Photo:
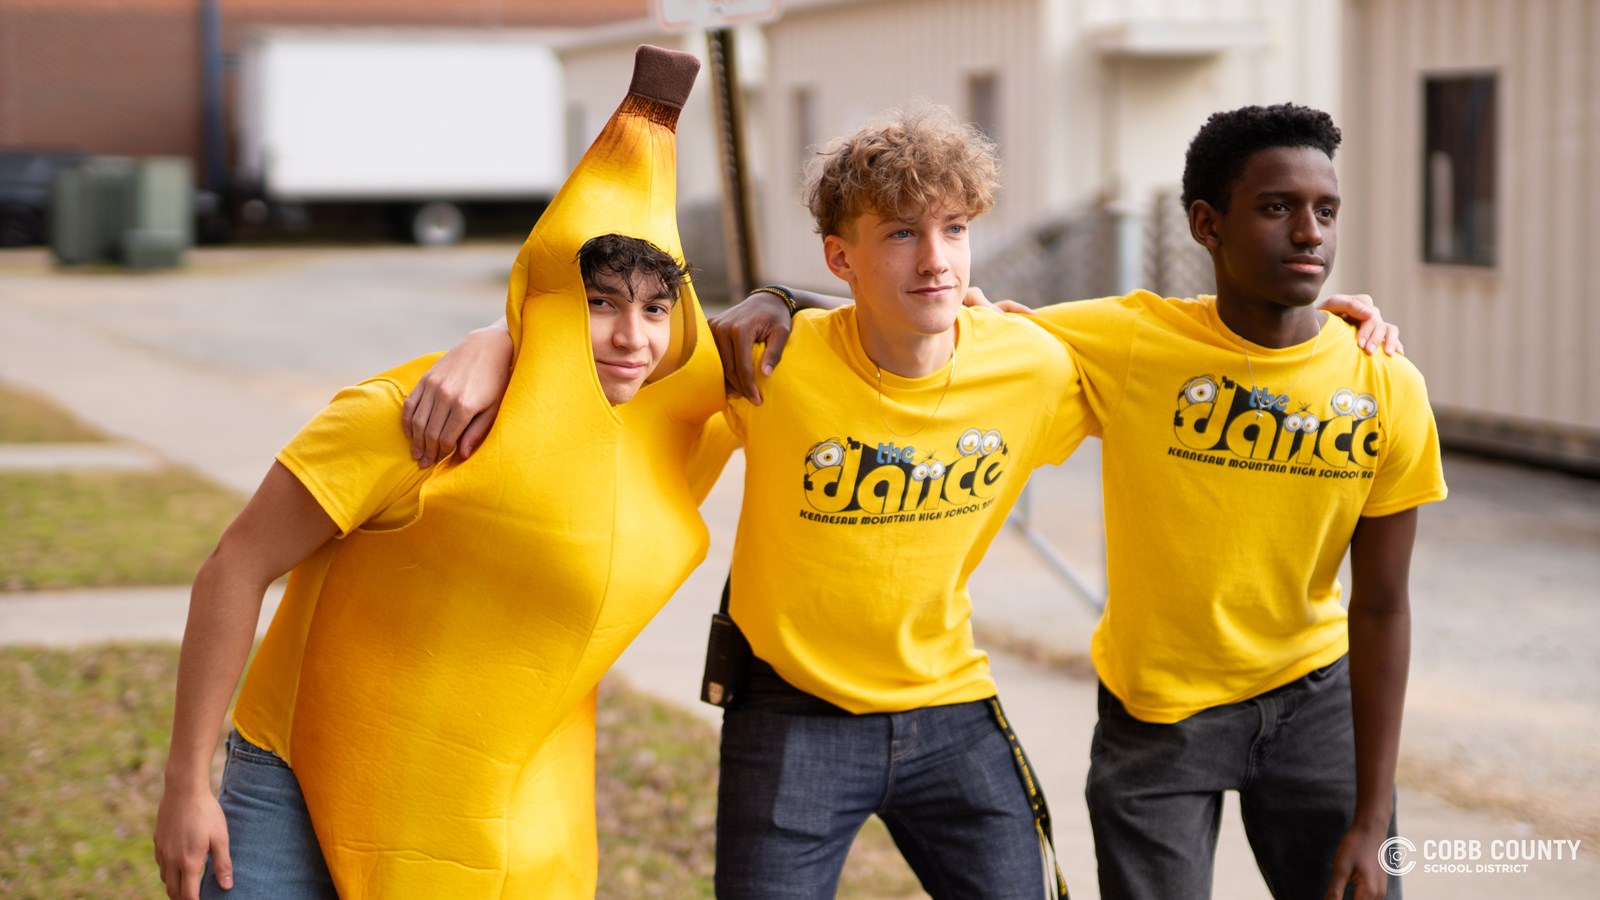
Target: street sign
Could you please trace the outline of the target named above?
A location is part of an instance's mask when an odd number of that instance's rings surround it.
[[[652,13],[657,23],[667,31],[682,31],[698,28],[706,29],[725,28],[745,24],[754,24],[777,19],[781,10],[781,0],[651,0]]]

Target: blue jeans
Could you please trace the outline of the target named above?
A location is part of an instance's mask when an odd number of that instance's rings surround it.
[[[1354,819],[1356,796],[1355,755],[1347,657],[1293,682],[1246,701],[1212,708],[1170,725],[1135,720],[1102,683],[1086,793],[1094,836],[1102,900],[1202,900],[1211,896],[1212,868],[1224,791],[1238,790],[1245,831],[1268,889],[1277,900],[1321,898],[1330,881],[1337,848]],[[1400,900],[1399,877],[1389,877],[1387,900]]]
[[[869,815],[879,815],[924,888],[933,898],[1037,898],[1044,896],[1045,880],[1039,835],[1006,738],[983,701],[917,709],[901,713],[854,715],[783,683],[768,665],[753,659],[744,706],[725,711],[722,734],[715,881],[719,898],[831,898],[854,837]]]
[[[216,882],[208,859],[199,894],[202,900],[336,900],[337,895],[314,832],[299,783],[289,766],[279,757],[247,741],[235,730],[227,737],[227,759],[218,799],[228,824],[230,853],[234,872],[234,888],[224,892]]]

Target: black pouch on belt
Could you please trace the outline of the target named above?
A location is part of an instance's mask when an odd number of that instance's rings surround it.
[[[713,615],[708,641],[702,685],[701,699],[708,704],[724,708],[731,707],[742,701],[752,652],[748,641],[728,614],[732,573],[724,584],[719,611]]]

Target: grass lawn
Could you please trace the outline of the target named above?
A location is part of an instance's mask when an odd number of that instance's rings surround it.
[[[81,587],[189,583],[225,527],[243,506],[244,498],[185,469],[171,467],[154,471],[0,471],[0,578],[0,591]],[[41,396],[0,384],[0,443],[102,441],[105,437]]]
[[[0,383],[0,443],[60,443],[94,441],[105,441],[105,436],[93,428],[81,422],[40,395]]]
[[[171,645],[110,645],[69,651],[0,647],[0,697],[5,697],[6,723],[0,738],[0,896],[22,900],[164,897],[152,858],[150,842],[169,727],[178,649]],[[710,898],[716,787],[716,730],[688,714],[608,681],[602,690],[597,766],[602,898]],[[839,895],[848,898],[898,898],[923,896],[880,825],[873,821],[858,840]]]
[[[189,583],[223,530],[242,507],[245,499],[187,470],[173,467],[147,473],[92,470],[56,472],[0,472],[0,519],[7,524],[0,532],[0,590]]]

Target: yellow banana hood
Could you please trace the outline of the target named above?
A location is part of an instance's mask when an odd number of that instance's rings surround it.
[[[686,472],[695,442],[724,397],[715,348],[693,289],[686,285],[676,309],[672,345],[654,377],[631,401],[613,408],[600,389],[590,348],[586,297],[574,260],[583,241],[606,232],[644,238],[682,259],[675,217],[675,122],[699,67],[692,56],[641,46],[630,92],[532,231],[515,261],[506,310],[518,354],[497,425],[471,461],[438,466],[420,488],[417,517],[395,529],[354,531],[299,568],[248,679],[234,720],[242,732],[288,759],[300,781],[326,858],[343,898],[593,897],[596,877],[593,784],[594,690],[600,677],[706,553],[707,537]],[[429,362],[421,359],[383,375],[408,391]]]

